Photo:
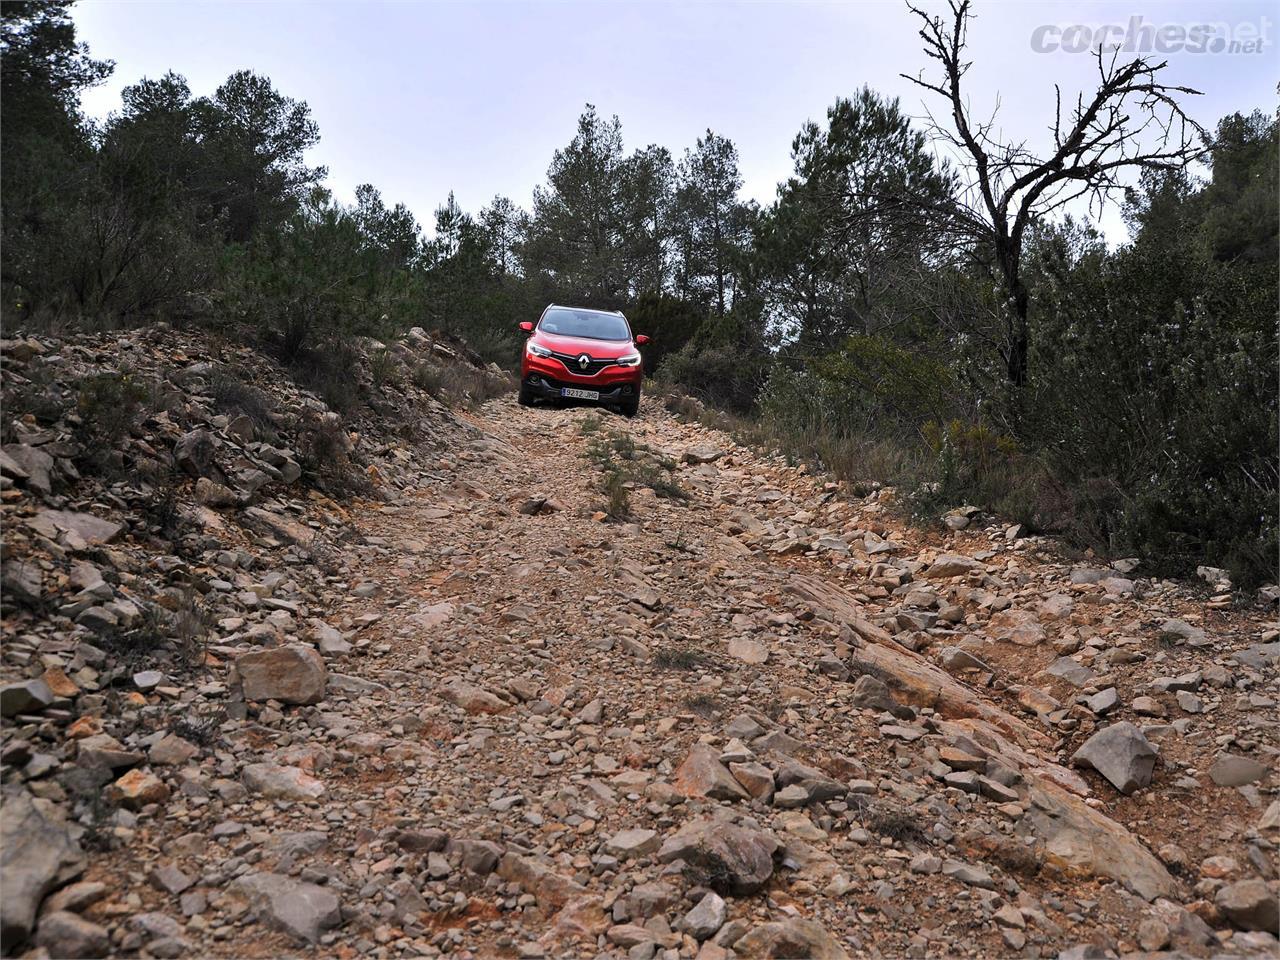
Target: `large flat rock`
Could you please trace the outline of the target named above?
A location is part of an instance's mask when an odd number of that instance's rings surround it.
[[[1124,827],[1065,791],[1038,778],[1030,781],[1029,808],[1024,819],[1043,843],[1043,856],[1046,863],[1074,876],[1100,876],[1112,879],[1148,901],[1161,897],[1177,898],[1178,884],[1157,858]]]
[[[46,895],[84,870],[86,862],[78,842],[72,836],[67,826],[48,812],[48,806],[35,801],[24,788],[5,789],[0,807],[0,943],[7,954],[31,934],[39,906]]]

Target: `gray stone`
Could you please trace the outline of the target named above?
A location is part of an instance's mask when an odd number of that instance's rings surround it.
[[[242,655],[234,663],[246,700],[255,701],[274,700],[290,704],[314,704],[323,699],[326,681],[326,671],[323,659],[312,647],[297,644]]]
[[[681,859],[700,876],[699,880],[721,893],[743,896],[754,892],[764,886],[773,874],[773,858],[781,846],[772,833],[727,823],[699,820],[687,824],[663,844],[657,855],[658,861],[666,863]]]
[[[36,563],[17,559],[6,560],[0,568],[0,595],[8,602],[13,601],[28,606],[35,606],[40,603],[43,594],[42,571]]]
[[[850,699],[851,704],[856,707],[867,709],[892,711],[897,705],[891,696],[888,687],[884,682],[869,674],[864,674],[855,682]]]
[[[55,465],[53,458],[40,449],[23,444],[7,444],[2,449],[8,460],[8,466],[4,473],[16,479],[23,480],[30,490],[46,496],[52,492],[52,477]]]
[[[1110,877],[1148,901],[1178,896],[1178,884],[1156,857],[1125,828],[1078,797],[1037,776],[1027,781],[1028,793],[1025,815],[1018,826],[1028,828],[1044,844],[1044,848],[1054,861],[1076,875]]]
[[[1232,787],[1244,786],[1262,779],[1268,772],[1267,766],[1251,758],[1226,753],[1218,756],[1208,771],[1211,779],[1219,786]]]
[[[342,920],[339,898],[331,891],[318,885],[296,881],[288,877],[269,873],[259,873],[240,877],[229,887],[232,894],[244,896],[260,920],[302,942],[315,943],[325,931],[341,925]]]
[[[744,787],[751,796],[767,803],[771,800],[774,793],[774,776],[770,769],[759,762],[735,763],[730,762],[728,768],[736,780]]]
[[[1137,727],[1127,721],[1109,725],[1092,735],[1073,756],[1073,764],[1093,768],[1104,777],[1121,793],[1129,794],[1151,782],[1157,756],[1157,751]]]
[[[730,800],[747,800],[749,796],[746,791],[720,762],[719,751],[705,743],[694,743],[684,761],[676,771],[673,780],[675,787],[683,796]]]
[[[779,958],[807,958],[811,960],[847,960],[848,954],[836,939],[819,923],[810,919],[794,917],[783,921],[771,922],[755,927],[734,944],[734,950],[740,955],[746,957]]]
[[[92,514],[50,509],[40,511],[27,523],[32,529],[51,540],[62,540],[75,547],[111,542],[124,528],[122,524],[102,519]]]
[[[403,830],[396,834],[396,842],[403,849],[410,852],[419,853],[437,852],[443,850],[450,839],[444,831],[436,829],[425,830]]]
[[[947,672],[956,673],[970,671],[978,671],[990,673],[994,672],[988,664],[979,658],[961,648],[952,646],[944,648],[939,655],[939,663]]]
[[[711,890],[700,900],[698,904],[685,915],[681,924],[683,930],[698,941],[706,940],[717,932],[724,924],[727,918],[727,905],[723,898]]]
[[[1203,629],[1191,625],[1181,620],[1175,619],[1170,619],[1163,622],[1160,628],[1160,636],[1171,640],[1200,641],[1206,639]]]
[[[1095,715],[1104,715],[1115,709],[1120,704],[1116,688],[1110,687],[1086,699],[1086,705]]]
[[[929,579],[946,579],[956,576],[963,576],[972,571],[986,572],[986,565],[970,557],[954,554],[943,554],[938,556],[924,572],[924,576]]]
[[[45,949],[50,957],[77,960],[107,956],[110,951],[110,938],[107,929],[66,910],[46,913],[41,919],[35,939],[37,945]]]
[[[173,734],[168,734],[152,745],[148,752],[148,758],[151,763],[159,765],[179,765],[184,764],[199,754],[199,748],[188,741]]]
[[[216,441],[211,432],[200,427],[183,435],[176,443],[174,449],[174,461],[177,467],[192,477],[205,477],[216,481],[222,478],[215,465]]]
[[[685,463],[692,464],[704,464],[714,462],[726,454],[723,449],[706,444],[686,448],[682,458]]]
[[[201,476],[196,481],[194,492],[197,502],[210,507],[231,507],[240,504],[240,497],[234,489],[208,477]]]
[[[151,875],[151,881],[158,889],[163,890],[175,896],[180,894],[193,885],[194,880],[173,864],[163,864],[155,869]]]
[[[497,867],[503,853],[503,848],[496,842],[464,838],[450,841],[446,847],[447,851],[458,854],[462,867],[470,873],[482,876],[492,873]]]
[[[1246,930],[1266,931],[1274,934],[1280,926],[1280,905],[1265,881],[1257,877],[1228,885],[1220,889],[1215,896],[1215,904],[1236,926]]]
[[[827,776],[821,770],[811,767],[793,759],[787,759],[780,765],[777,775],[778,786],[787,787],[793,785],[803,786],[810,802],[820,802],[842,798],[849,792],[846,785]]]
[[[621,858],[636,858],[648,856],[659,849],[661,842],[656,831],[642,828],[633,828],[618,832],[605,841],[604,848],[606,852]]]
[[[761,665],[767,662],[769,658],[769,649],[763,643],[744,637],[736,636],[729,639],[727,647],[728,655],[749,665]]]
[[[731,737],[749,741],[759,737],[765,732],[765,728],[748,715],[740,714],[731,721],[725,729],[726,734]]]
[[[157,670],[146,670],[134,674],[132,678],[134,685],[140,690],[145,691],[149,691],[160,685],[164,679],[164,674]]]
[[[51,705],[55,697],[46,682],[40,678],[7,684],[0,688],[0,716],[9,717],[24,713],[38,712]]]
[[[995,884],[989,873],[981,867],[954,860],[947,860],[942,863],[941,871],[942,875],[958,880],[963,883],[985,889],[994,889]]]
[[[1097,675],[1089,668],[1069,657],[1063,657],[1056,660],[1044,669],[1044,673],[1063,680],[1076,687],[1083,687],[1092,682]]]
[[[78,763],[82,766],[91,767],[101,767],[113,770],[135,766],[143,761],[144,755],[140,752],[126,749],[119,741],[107,734],[103,733],[90,736],[79,740],[76,754]]]
[[[987,624],[987,633],[992,639],[1005,641],[1024,646],[1034,646],[1039,644],[1045,639],[1046,633],[1035,612],[1014,608],[1009,608],[995,614]]]
[[[259,763],[246,766],[242,773],[242,779],[246,788],[265,797],[295,800],[313,800],[322,798],[327,793],[324,784],[299,768],[269,763]]]
[[[800,784],[791,784],[778,791],[774,795],[772,802],[774,806],[784,809],[803,807],[812,801],[808,790]]]
[[[320,653],[327,657],[336,657],[348,655],[353,649],[352,644],[345,640],[341,632],[324,621],[317,619],[312,619],[309,623],[311,630],[311,638],[315,643]]]
[[[34,801],[26,789],[6,787],[0,807],[0,944],[7,953],[31,934],[38,908],[45,895],[81,873],[87,864],[78,843],[73,839],[66,825],[54,819],[42,802]]]
[[[106,883],[89,881],[80,881],[63,888],[50,896],[43,904],[42,909],[48,912],[67,911],[78,913],[102,899],[109,892]]]
[[[182,925],[175,919],[162,912],[152,911],[134,915],[130,920],[131,925],[149,937],[154,938],[179,938],[183,930]]]

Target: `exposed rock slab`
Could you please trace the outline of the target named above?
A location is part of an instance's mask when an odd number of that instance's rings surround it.
[[[67,826],[51,815],[47,804],[36,800],[23,788],[5,788],[0,808],[0,943],[7,952],[30,936],[40,903],[49,892],[79,874],[85,868],[86,862],[78,842],[74,840]]]
[[[1025,818],[1043,844],[1043,855],[1046,862],[1070,875],[1101,876],[1117,881],[1136,894],[1149,901],[1159,897],[1175,898],[1177,894],[1177,884],[1161,862],[1122,826],[1068,793],[1050,784],[1034,780],[1030,784],[1030,805]]]

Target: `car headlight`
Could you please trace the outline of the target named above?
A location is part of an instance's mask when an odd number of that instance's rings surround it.
[[[641,361],[641,356],[639,352],[634,352],[617,358],[614,362],[618,365],[626,367],[638,365]]]
[[[527,344],[527,352],[533,355],[541,357],[551,357],[553,352],[548,348],[540,344],[530,340]]]

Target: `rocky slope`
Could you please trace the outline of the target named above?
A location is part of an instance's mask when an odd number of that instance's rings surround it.
[[[1273,606],[1144,577],[1141,565],[1070,561],[1051,544],[962,511],[926,532],[893,518],[885,491],[863,497],[669,413],[652,397],[634,421],[587,410],[520,409],[510,397],[452,410],[425,390],[451,369],[485,380],[463,351],[418,332],[352,366],[361,412],[344,420],[251,351],[161,329],[119,335],[4,344],[3,551],[3,950],[19,956],[559,956],[698,957],[1275,955],[1279,637]]]

